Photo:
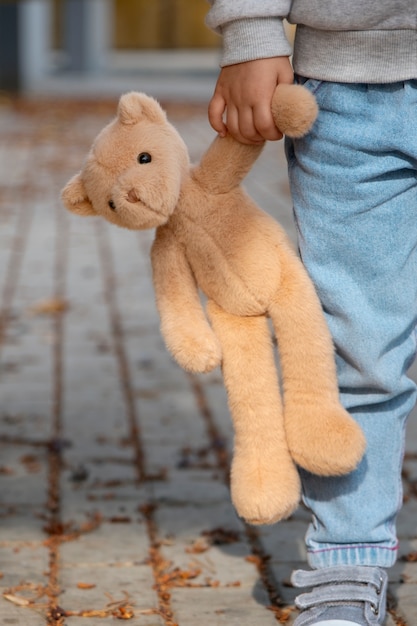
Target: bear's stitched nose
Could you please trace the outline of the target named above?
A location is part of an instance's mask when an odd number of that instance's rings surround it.
[[[135,203],[139,201],[139,198],[138,198],[134,189],[132,189],[128,192],[127,196],[127,200],[132,203]]]

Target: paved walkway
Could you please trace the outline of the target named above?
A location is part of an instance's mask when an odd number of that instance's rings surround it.
[[[3,100],[0,107],[0,585],[0,624],[80,626],[111,623],[117,618],[139,626],[268,626],[293,622],[293,592],[288,582],[291,570],[304,564],[303,538],[309,514],[301,507],[291,519],[274,526],[255,529],[243,525],[232,508],[227,487],[228,456],[233,438],[220,372],[201,377],[186,375],[168,356],[159,333],[149,266],[152,232],[133,233],[116,229],[96,220],[71,217],[60,206],[59,189],[78,168],[92,138],[114,112],[115,103],[98,102],[33,105]],[[415,418],[410,424],[404,477],[405,503],[399,522],[401,542],[400,561],[390,572],[393,614],[389,625],[417,625],[417,426]],[[269,144],[246,182],[250,193],[293,234],[282,144]],[[169,106],[170,116],[189,146],[193,159],[197,159],[213,136],[201,106]]]

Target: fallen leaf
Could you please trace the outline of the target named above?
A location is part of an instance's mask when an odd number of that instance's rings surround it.
[[[35,315],[55,315],[67,311],[69,307],[68,301],[58,297],[43,300],[36,304],[31,308],[31,312]]]
[[[196,578],[201,574],[201,570],[196,568],[188,570],[182,570],[179,568],[175,568],[175,569],[160,576],[159,581],[162,585],[168,585],[178,587],[184,587],[189,586],[189,581]]]
[[[21,457],[20,461],[25,467],[27,472],[30,473],[38,473],[41,469],[41,464],[38,457],[35,457],[37,456],[32,454],[28,454]]]
[[[62,619],[60,618],[67,617],[67,614],[65,610],[58,606],[54,606],[48,611],[48,615],[47,617],[57,621]]]
[[[95,588],[96,586],[96,584],[90,583],[80,582],[78,583],[77,584],[77,588],[80,589],[86,590]]]
[[[0,466],[0,475],[6,475],[4,476],[12,475],[15,473],[13,469],[11,467],[5,466]]]
[[[60,541],[65,542],[73,541],[82,535],[93,531],[100,526],[102,519],[101,513],[95,512],[89,516],[89,520],[85,522],[78,527],[74,526],[73,521],[66,524],[47,524],[43,529],[51,536],[47,539],[42,543],[47,546],[59,536]]]
[[[108,610],[84,610],[80,611],[67,611],[66,614],[67,617],[71,617],[75,616],[82,617],[108,617],[110,614]]]
[[[249,555],[245,557],[245,561],[255,564],[256,566],[260,566],[262,562],[262,558],[257,555]]]
[[[111,523],[131,523],[132,519],[128,516],[112,516],[114,517],[111,517],[107,520]]]
[[[268,606],[267,609],[271,611],[275,614],[276,620],[281,624],[286,624],[289,620],[291,616],[291,614],[294,609],[294,607],[290,606],[285,608],[281,608],[277,606]]]
[[[113,617],[117,617],[115,618],[120,619],[127,620],[132,618],[135,616],[133,611],[131,609],[121,606],[116,611],[112,613]]]
[[[12,594],[4,593],[3,596],[5,599],[14,604],[20,606],[29,606],[31,603],[31,601],[25,598],[18,596],[16,596]]]

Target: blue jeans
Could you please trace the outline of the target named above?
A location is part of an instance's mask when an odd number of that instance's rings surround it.
[[[401,473],[406,420],[415,403],[417,386],[405,374],[416,353],[417,289],[417,80],[384,85],[342,84],[300,79],[316,96],[321,111],[311,133],[303,139],[286,141],[290,181],[301,257],[317,289],[335,344],[341,399],[344,405],[361,425],[367,438],[367,452],[358,470],[342,478],[321,478],[302,472],[305,503],[314,514],[306,538],[310,565],[315,568],[352,564],[390,566],[395,562],[397,549],[395,520],[402,503]]]

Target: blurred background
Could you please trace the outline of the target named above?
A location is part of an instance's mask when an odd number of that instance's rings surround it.
[[[288,582],[291,570],[305,565],[304,535],[309,514],[303,509],[279,525],[249,529],[235,515],[227,488],[233,433],[220,370],[203,376],[190,376],[173,363],[162,341],[155,305],[149,254],[154,231],[127,231],[95,219],[82,219],[63,210],[59,195],[64,184],[79,170],[96,134],[114,115],[121,92],[141,90],[159,99],[188,147],[192,163],[198,160],[215,135],[207,120],[207,106],[217,79],[221,40],[203,24],[209,5],[205,0],[0,0],[0,624],[76,626],[82,617],[133,619],[132,626],[159,626],[199,624],[210,626],[290,624],[294,592]],[[408,431],[404,483],[404,506],[399,523],[402,555],[390,577],[401,612],[396,613],[396,624],[416,624],[417,538],[417,421],[414,414]],[[283,142],[268,142],[244,183],[250,195],[281,223],[295,243],[296,238]]]
[[[210,96],[218,71],[220,39],[205,26],[204,19],[209,6],[205,0],[0,0],[0,90],[27,95],[58,95],[69,96],[76,91],[78,95],[111,96],[131,88],[152,92],[156,97],[206,101]]]

